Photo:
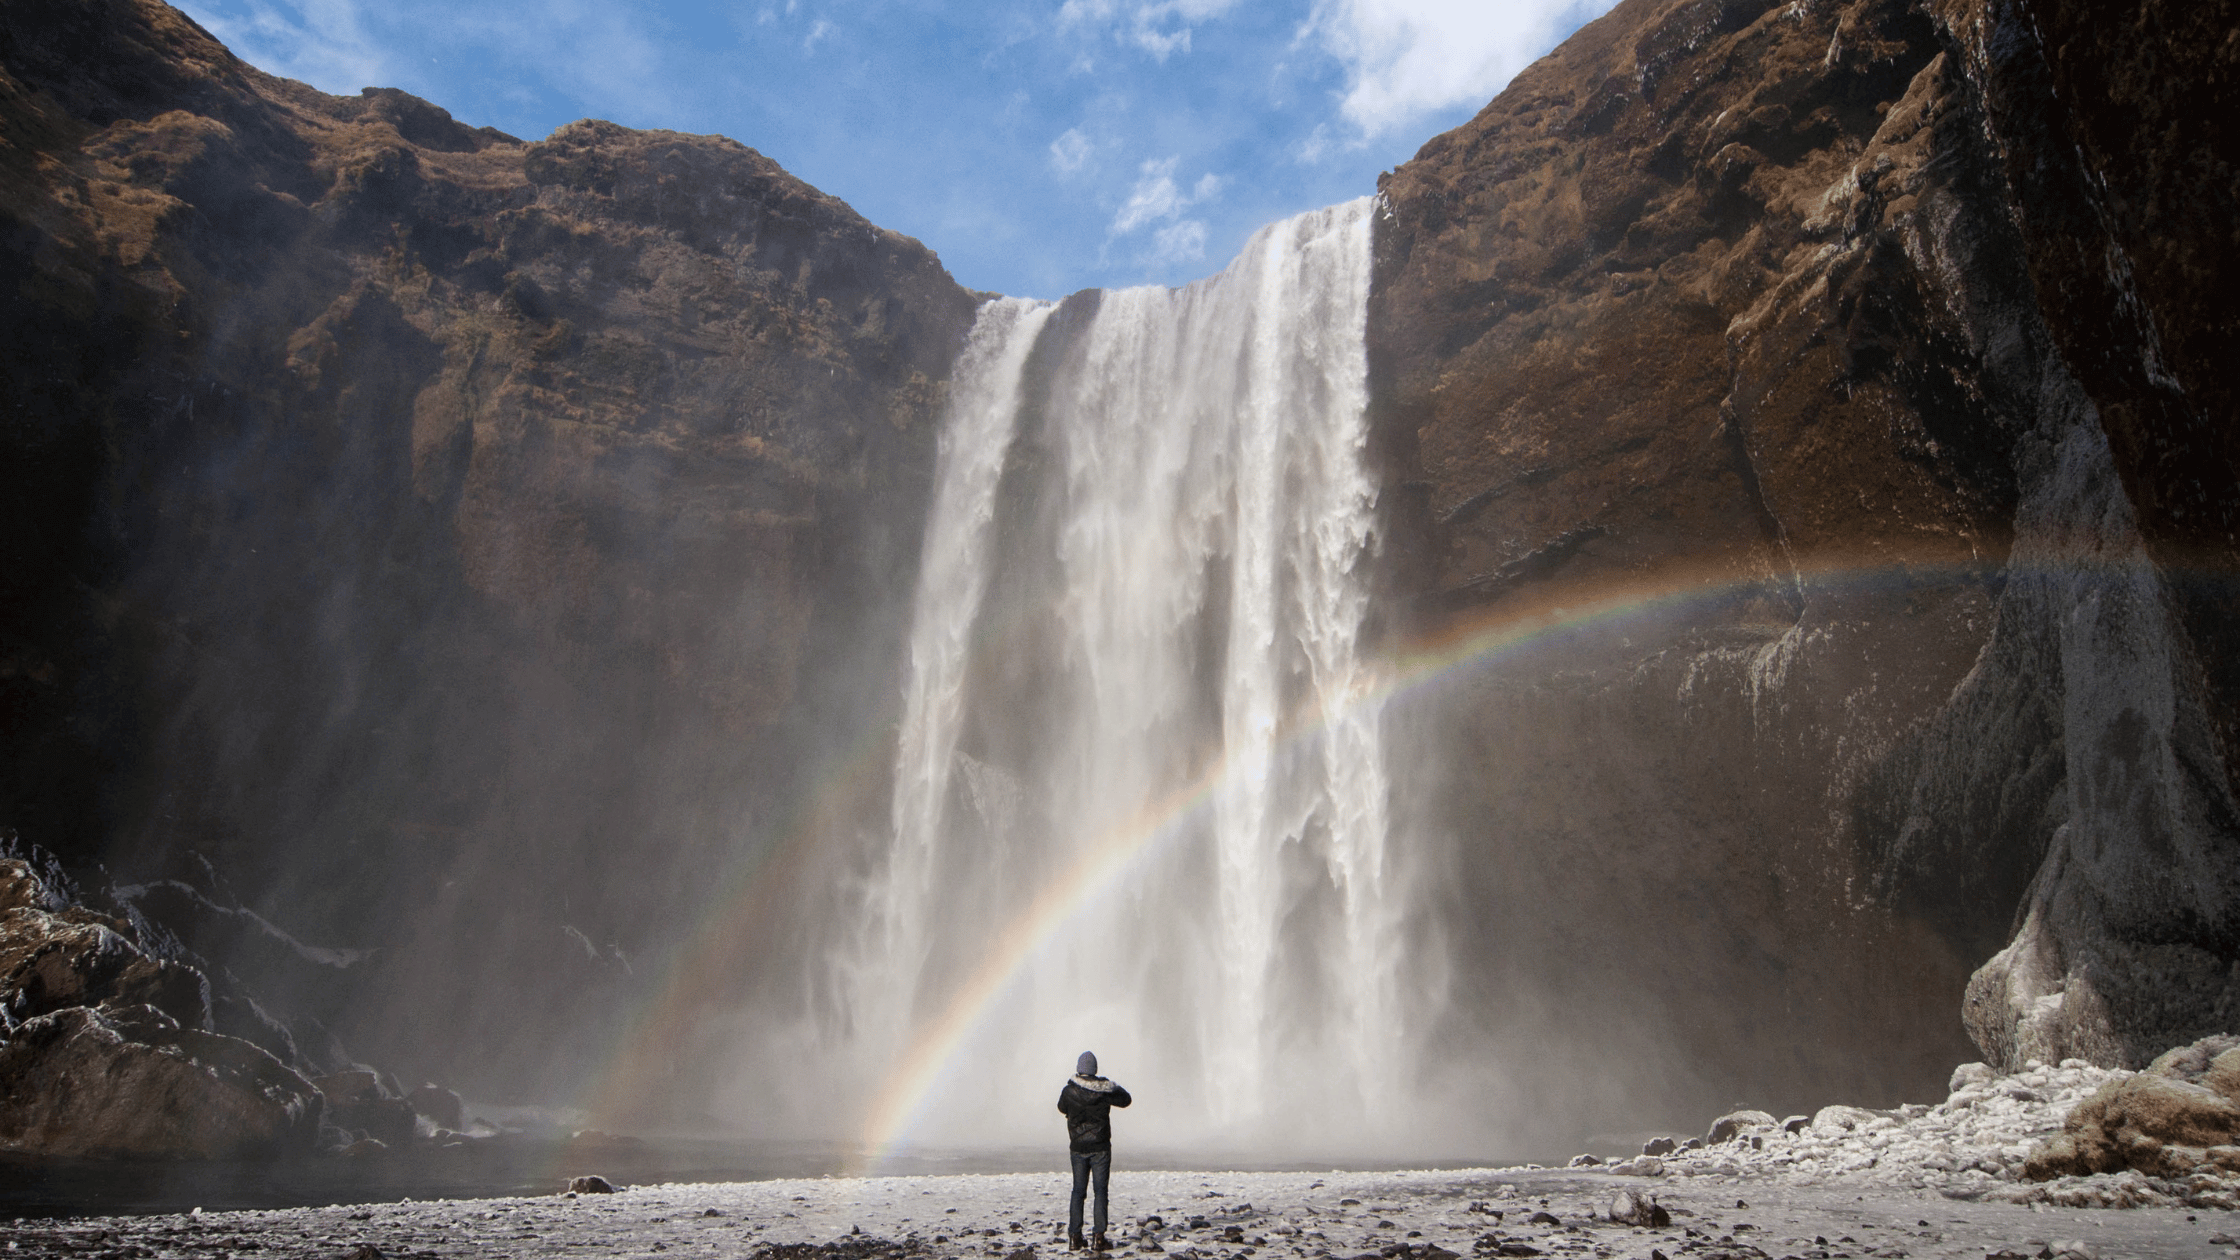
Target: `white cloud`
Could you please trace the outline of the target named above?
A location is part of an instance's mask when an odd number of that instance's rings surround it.
[[[1060,172],[1067,173],[1078,172],[1086,164],[1093,150],[1093,144],[1078,127],[1062,133],[1049,147],[1052,163]]]
[[[1207,225],[1201,221],[1192,219],[1179,221],[1157,231],[1154,235],[1154,248],[1147,262],[1154,267],[1203,261],[1207,237]]]
[[[1201,176],[1187,193],[1173,178],[1179,157],[1143,162],[1133,189],[1111,224],[1109,238],[1117,238],[1157,224],[1151,235],[1151,248],[1140,260],[1153,269],[1203,261],[1209,228],[1203,220],[1182,217],[1185,210],[1218,197],[1225,180],[1210,172]]]
[[[1127,200],[1116,215],[1110,230],[1113,236],[1124,235],[1150,223],[1176,219],[1188,206],[1217,194],[1221,180],[1210,174],[1202,177],[1193,193],[1184,194],[1172,176],[1179,157],[1143,162],[1139,177]]]
[[[819,19],[812,26],[803,43],[804,52],[813,51],[816,44],[830,35],[833,29],[833,24],[828,20]]]
[[[1119,0],[1067,0],[1060,9],[1059,24],[1062,28],[1088,28],[1104,35],[1108,27],[1112,36],[1147,52],[1162,63],[1174,53],[1190,51],[1193,26],[1223,14],[1235,6],[1238,0],[1151,0],[1147,2],[1123,3]]]
[[[1425,115],[1460,104],[1481,104],[1492,97],[1522,68],[1549,48],[1569,25],[1606,10],[1614,0],[1319,0],[1301,36],[1314,41],[1345,67],[1347,85],[1340,111],[1364,139],[1405,128]],[[1318,132],[1301,150],[1310,162],[1327,149],[1329,138]]]

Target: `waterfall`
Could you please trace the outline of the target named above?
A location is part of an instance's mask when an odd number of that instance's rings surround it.
[[[1140,1100],[1123,1127],[1151,1141],[1358,1140],[1362,1124],[1391,1119],[1409,1026],[1400,929],[1406,885],[1390,851],[1376,665],[1362,651],[1375,489],[1364,463],[1370,199],[1263,228],[1223,273],[1190,286],[1081,294],[1059,305],[1004,298],[985,305],[954,375],[909,645],[890,836],[869,872],[860,919],[834,970],[847,1048],[874,1077],[939,1071],[910,1135],[929,1144],[1049,1140],[1058,1130],[1051,1102],[1077,1051],[1092,1048]]]

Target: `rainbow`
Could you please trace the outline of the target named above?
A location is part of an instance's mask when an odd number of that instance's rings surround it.
[[[1384,685],[1352,700],[1355,707],[1402,702],[1526,649],[1588,627],[1617,628],[1629,619],[1672,615],[1700,605],[1710,611],[1757,597],[1871,588],[1979,586],[2014,577],[2019,569],[1971,555],[1948,562],[1847,565],[1831,561],[1792,574],[1735,574],[1735,567],[1569,584],[1537,583],[1533,597],[1507,599],[1474,615],[1457,617],[1390,654]],[[1235,766],[1224,760],[1097,839],[1069,866],[1047,882],[1022,911],[993,935],[979,961],[945,1008],[921,1024],[862,1118],[860,1172],[874,1168],[910,1139],[935,1083],[952,1073],[972,1035],[1049,941],[1165,842],[1182,833]],[[593,1116],[624,1114],[632,1093],[657,1067],[663,1048],[677,1045],[695,1023],[699,1000],[732,973],[769,901],[795,878],[833,819],[845,813],[868,785],[884,781],[886,741],[869,737],[823,791],[811,794],[783,840],[734,872],[692,936],[672,957],[667,979],[625,1038],[594,1096]],[[1282,735],[1287,746],[1313,738],[1341,714],[1298,714]],[[2074,576],[2073,565],[2048,576]]]

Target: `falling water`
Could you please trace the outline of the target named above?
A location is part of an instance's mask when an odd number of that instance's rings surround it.
[[[1152,1140],[1350,1141],[1390,1107],[1407,1033],[1399,926],[1404,887],[1387,844],[1387,784],[1378,732],[1376,667],[1362,655],[1374,488],[1364,464],[1370,200],[1357,201],[1264,228],[1224,273],[1188,287],[1081,294],[1060,306],[1005,298],[984,307],[955,374],[911,635],[890,839],[870,878],[859,935],[838,963],[845,1037],[869,1072],[941,1072],[910,1134],[932,1144],[1047,1139],[1055,1090],[1080,1049],[1091,1048],[1140,1099],[1127,1124]],[[1039,913],[1058,925],[1039,936],[1019,930]],[[963,1031],[953,1044],[931,1039],[945,1019]],[[1117,873],[1083,884],[1103,860]],[[954,1046],[942,1064],[911,1061]]]

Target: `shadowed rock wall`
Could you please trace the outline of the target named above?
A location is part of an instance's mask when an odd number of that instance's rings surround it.
[[[0,600],[9,610],[0,647],[0,819],[83,868],[97,858],[214,957],[214,975],[319,1018],[352,1053],[495,1095],[549,1093],[608,1045],[607,1020],[634,1001],[633,959],[666,944],[738,864],[758,861],[865,730],[881,730],[911,584],[943,383],[976,303],[920,244],[881,230],[732,141],[577,122],[537,144],[458,124],[439,108],[389,89],[341,99],[254,71],[156,0],[26,0],[0,18],[0,359]],[[857,775],[855,789],[882,811],[884,791]]]
[[[2229,324],[2229,141],[2203,114],[2228,87],[2207,32],[2232,23],[2152,8],[2114,27],[2077,6],[1628,0],[1523,74],[1485,110],[1388,176],[1370,339],[1388,491],[1386,569],[1405,643],[1465,658],[1395,717],[1421,754],[1413,823],[1450,878],[1438,926],[1456,941],[1455,1037],[1507,1043],[1519,1075],[1488,1083],[1517,1113],[1699,1117],[1740,1098],[1775,1109],[1929,1096],[1972,1037],[1994,1059],[2080,1055],[2130,1066],[2227,1024],[2240,836],[2231,807],[2233,460],[2216,330]],[[2028,956],[1973,973],[2006,944],[2026,911]]]

